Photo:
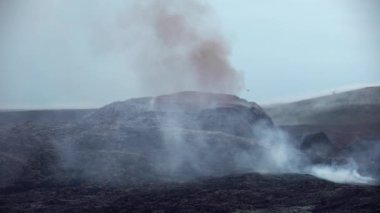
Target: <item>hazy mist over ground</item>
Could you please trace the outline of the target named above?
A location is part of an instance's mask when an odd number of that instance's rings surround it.
[[[379,3],[375,0],[321,1],[315,2],[298,0],[280,1],[229,1],[225,0],[193,1],[128,1],[116,0],[107,2],[98,0],[67,1],[61,0],[9,1],[1,0],[0,31],[2,36],[0,40],[0,108],[66,108],[97,107],[116,100],[124,100],[128,98],[187,90],[197,90],[233,93],[248,99],[265,103],[318,93],[348,86],[374,84],[380,81],[379,63],[380,31]]]

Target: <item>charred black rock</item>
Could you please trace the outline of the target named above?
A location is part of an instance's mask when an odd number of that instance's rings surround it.
[[[317,164],[331,163],[332,159],[337,151],[337,149],[335,145],[334,145],[326,134],[322,132],[317,132],[319,133],[310,134],[305,136],[301,145],[300,148],[308,156],[312,163]]]

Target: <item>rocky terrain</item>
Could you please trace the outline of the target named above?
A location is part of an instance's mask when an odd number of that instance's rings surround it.
[[[286,106],[264,110],[256,104],[231,95],[193,92],[184,92],[163,96],[132,99],[107,105],[99,109],[85,110],[0,112],[0,211],[9,212],[86,212],[227,212],[327,212],[331,211],[358,212],[374,212],[379,210],[379,187],[373,182],[369,185],[356,184],[352,185],[334,183],[305,174],[311,165],[336,165],[345,164],[353,158],[361,174],[377,178],[379,153],[373,141],[377,140],[377,127],[372,120],[360,124],[366,130],[356,134],[356,127],[349,123],[342,124],[310,123],[306,122],[288,125],[277,111],[290,110]],[[330,133],[336,129],[345,130],[342,135]],[[355,134],[345,139],[346,133]],[[357,111],[364,112],[363,108],[357,107]],[[290,133],[289,137],[281,128]]]
[[[308,175],[284,174],[280,175],[238,174],[215,178],[206,178],[185,183],[173,183],[151,184],[140,187],[102,187],[98,185],[78,186],[47,186],[30,189],[4,190],[0,192],[0,211],[5,212],[378,212],[380,208],[380,190],[379,186],[344,185],[331,183]]]

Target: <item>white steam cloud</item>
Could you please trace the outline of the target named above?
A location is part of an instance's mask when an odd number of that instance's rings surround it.
[[[360,184],[374,184],[376,183],[376,179],[359,174],[358,169],[354,165],[350,164],[349,165],[337,166],[325,166],[327,165],[319,166],[312,166],[310,169],[310,174],[322,179],[323,179],[338,183]]]

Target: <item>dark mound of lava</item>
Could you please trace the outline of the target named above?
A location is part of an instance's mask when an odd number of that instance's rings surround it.
[[[132,99],[122,102],[113,103],[102,108],[90,115],[86,120],[89,124],[96,123],[119,123],[124,125],[146,127],[167,126],[171,126],[194,130],[209,131],[216,131],[230,134],[235,136],[248,137],[252,137],[252,126],[259,122],[269,126],[273,125],[271,120],[257,104],[241,99],[237,96],[221,94],[194,92],[183,92],[179,93],[154,97]]]
[[[90,112],[75,122],[65,123],[27,122],[27,123],[2,126],[0,133],[0,141],[2,148],[0,155],[0,160],[7,162],[1,165],[0,186],[18,185],[27,186],[37,186],[47,184],[65,184],[100,183],[108,185],[131,184],[143,183],[153,181],[186,180],[201,176],[219,176],[248,170],[240,161],[249,160],[255,163],[255,155],[246,160],[248,153],[259,149],[253,128],[258,126],[270,129],[274,128],[272,121],[258,105],[231,95],[195,92],[182,92],[176,94],[133,99],[122,102],[116,102]]]

